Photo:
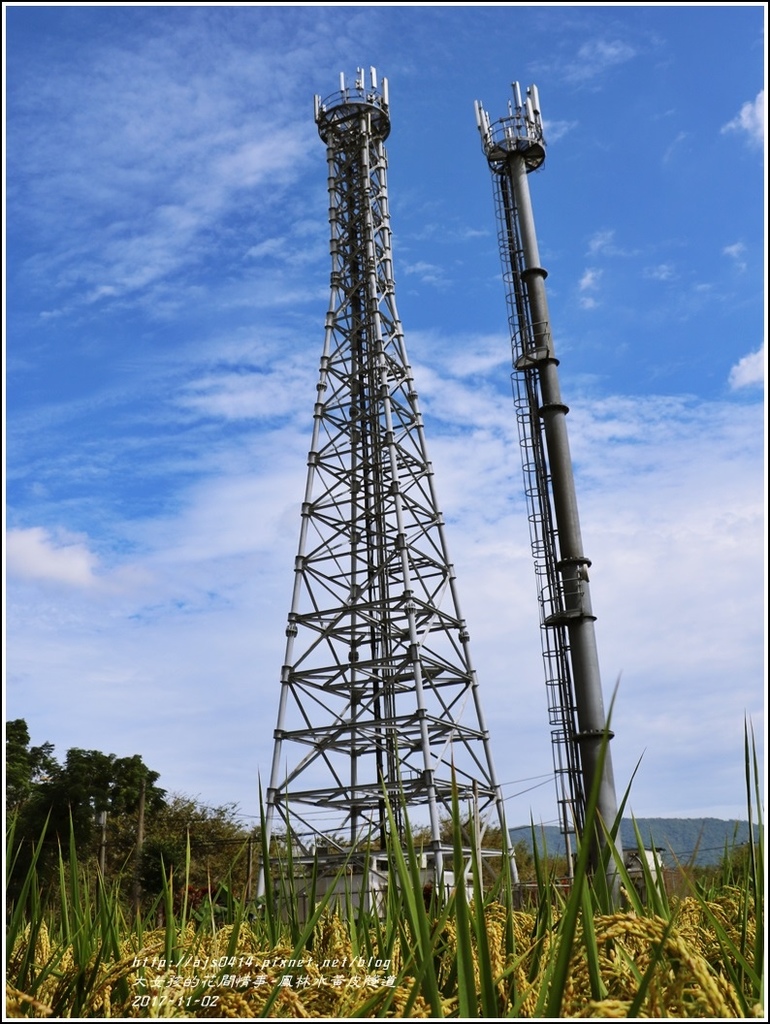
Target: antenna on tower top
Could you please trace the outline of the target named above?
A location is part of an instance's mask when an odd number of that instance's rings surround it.
[[[539,106],[539,96],[535,85],[529,87],[523,103],[519,82],[512,82],[514,103],[507,102],[508,115],[491,124],[489,116],[479,101],[475,102],[477,125],[481,134],[483,147],[492,168],[502,174],[505,170],[509,156],[514,153],[522,154],[527,172],[538,169],[545,160],[545,144]]]

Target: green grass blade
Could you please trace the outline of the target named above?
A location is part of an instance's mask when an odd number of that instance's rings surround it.
[[[567,900],[558,930],[558,943],[552,969],[549,973],[547,997],[545,1001],[545,1016],[555,1018],[560,1017],[564,995],[569,977],[570,963],[580,912],[587,896],[583,892],[584,886],[588,886],[588,871],[591,848],[590,839],[598,825],[598,799],[609,740],[609,731],[612,707],[611,707],[599,752],[595,779],[586,805],[584,841],[580,842],[572,889]]]
[[[479,988],[481,1007],[481,1016],[485,1018],[499,1016],[497,980],[493,974],[491,953],[489,943],[485,901],[483,889],[481,854],[476,829],[471,829],[471,858],[473,893],[473,907],[472,922],[476,948],[476,965],[479,976]],[[459,884],[465,889],[463,877]]]
[[[583,935],[583,942],[585,950],[592,998],[598,1001],[607,997],[607,989],[602,979],[599,958],[599,954],[594,926],[594,911],[588,884],[581,885],[581,900]]]
[[[476,1018],[478,1014],[474,968],[474,960],[465,879],[465,868],[462,844],[462,835],[456,785],[453,778],[452,793],[454,885],[454,915],[456,934],[456,946],[458,981],[458,1004],[460,1017],[466,1019]]]
[[[415,996],[418,983],[434,1017],[443,1017],[443,1007],[433,959],[434,944],[430,923],[422,897],[419,862],[407,820],[405,832],[406,856],[397,839],[398,831],[390,803],[386,799],[386,808],[391,839],[389,853],[396,882],[400,887],[403,897],[403,918],[411,934],[411,944],[404,947],[410,949],[416,968]]]

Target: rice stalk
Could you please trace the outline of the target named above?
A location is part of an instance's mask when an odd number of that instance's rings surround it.
[[[533,907],[519,908],[504,849],[501,876],[489,892],[483,892],[475,832],[470,833],[471,896],[466,891],[466,849],[456,796],[452,829],[454,884],[448,895],[440,884],[425,902],[420,881],[420,853],[408,828],[403,846],[394,840],[387,852],[390,865],[385,909],[381,916],[355,903],[349,890],[341,900],[334,884],[316,901],[318,861],[311,874],[308,919],[280,913],[282,899],[297,901],[292,875],[267,888],[256,918],[228,884],[210,892],[205,913],[194,915],[171,870],[165,878],[162,892],[144,917],[122,907],[119,884],[109,889],[97,875],[95,900],[88,872],[78,857],[72,832],[57,861],[58,902],[45,900],[37,873],[43,837],[34,846],[29,867],[7,920],[6,1015],[10,1017],[328,1018],[363,1017],[516,1017],[762,1018],[764,1011],[764,853],[756,751],[747,725],[745,751],[750,822],[760,824],[760,840],[751,835],[748,854],[708,888],[693,886],[685,896],[666,897],[658,871],[644,870],[645,896],[639,895],[621,863],[616,871],[626,905],[607,907],[609,886],[589,875],[587,845],[580,844],[573,888],[564,898],[555,887],[548,861],[536,851],[537,897]],[[11,822],[7,863],[18,863]],[[219,898],[227,906],[224,924],[212,909]],[[387,968],[372,971],[368,965],[378,958]]]

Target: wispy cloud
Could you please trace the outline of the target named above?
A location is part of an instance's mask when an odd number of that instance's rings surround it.
[[[578,120],[555,120],[543,119],[543,131],[545,140],[549,144],[555,143],[579,126]]]
[[[689,133],[681,130],[667,147],[664,152],[662,159],[663,164],[669,163],[672,159],[677,150],[681,147],[682,143],[689,137]]]
[[[765,137],[765,92],[763,88],[757,95],[753,101],[749,101],[744,104],[735,118],[726,123],[721,129],[722,133],[738,133],[743,135],[751,146],[758,148],[763,146]]]
[[[580,46],[574,59],[567,62],[564,68],[564,74],[567,80],[574,83],[585,83],[630,60],[636,56],[636,50],[631,45],[618,39],[610,40],[599,38],[585,42]]]
[[[413,263],[408,262],[403,264],[403,271],[409,275],[416,276],[421,282],[441,287],[446,286],[448,283],[446,272],[444,267],[424,261],[417,261]]]
[[[592,255],[614,249],[614,239],[615,233],[614,229],[603,229],[596,232],[589,241],[588,250],[588,255]]]
[[[662,263],[660,264],[646,268],[643,272],[644,277],[651,280],[662,281],[669,281],[675,279],[677,275],[674,266],[670,263]]]
[[[596,295],[603,272],[600,268],[590,267],[585,270],[579,282],[578,287],[581,294],[580,299],[580,306],[584,309],[595,309],[598,305]]]
[[[597,231],[589,239],[587,255],[591,257],[620,257],[627,258],[636,255],[634,251],[623,247],[616,242],[616,233],[615,229],[604,228]]]
[[[744,258],[746,251],[746,245],[740,241],[724,247],[722,251],[724,255],[728,256],[733,262],[735,267],[738,271],[743,272],[747,269],[747,263]]]
[[[29,280],[45,271],[65,300],[48,306],[47,315],[74,305],[131,299],[184,270],[199,267],[212,257],[212,239],[229,230],[229,252],[238,252],[228,219],[247,189],[263,212],[263,222],[269,222],[278,196],[294,180],[314,148],[314,128],[309,119],[292,117],[284,99],[271,106],[273,87],[252,90],[245,84],[261,76],[266,54],[257,61],[231,47],[229,60],[240,61],[237,74],[207,73],[210,56],[202,55],[197,74],[190,76],[183,33],[162,33],[165,39],[146,44],[141,52],[114,44],[90,50],[90,65],[56,73],[50,81],[31,77],[8,98],[14,114],[9,163],[13,181],[12,225],[41,239],[40,254],[22,267]],[[46,132],[41,132],[38,110],[47,109]]]

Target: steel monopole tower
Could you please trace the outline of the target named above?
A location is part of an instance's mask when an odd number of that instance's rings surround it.
[[[528,506],[531,540],[539,591],[541,631],[561,825],[565,836],[584,833],[586,801],[595,784],[598,788],[598,810],[607,828],[612,827],[618,814],[610,751],[602,751],[606,725],[588,572],[591,563],[584,553],[566,422],[568,408],[562,400],[545,287],[546,272],[540,262],[527,174],[541,167],[546,155],[537,87],[531,85],[524,99],[516,82],[507,115],[493,123],[480,103],[476,103],[477,122],[492,176],[512,344],[514,392]],[[601,837],[587,837],[593,845],[594,867],[603,841]]]
[[[383,849],[391,834],[400,841],[406,815],[424,818],[438,871],[442,860],[441,814],[451,812],[453,779],[462,805],[476,807],[480,820],[504,827],[504,812],[469,648],[469,633],[461,612],[419,406],[395,299],[385,144],[390,128],[387,80],[359,69],[355,83],[315,102],[315,121],[327,151],[331,268],[331,284],[301,519],[266,814],[268,834],[287,823],[295,849],[345,851],[368,841]]]

